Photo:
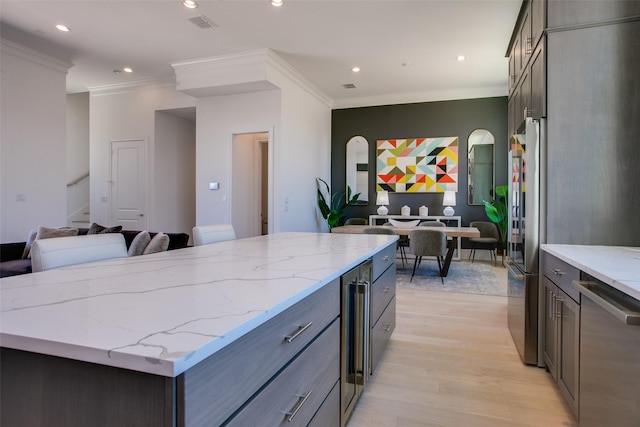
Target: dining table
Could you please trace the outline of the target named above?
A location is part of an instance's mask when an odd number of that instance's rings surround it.
[[[437,230],[443,231],[448,238],[447,249],[441,276],[446,277],[448,273],[452,258],[457,245],[457,240],[464,237],[469,238],[476,237],[480,237],[480,231],[474,227],[447,227],[434,228]],[[345,226],[332,227],[331,232],[334,233],[361,234],[365,233],[365,228],[384,228],[394,230],[397,235],[410,236],[411,232],[420,226],[412,227],[399,227],[384,225],[347,225]]]

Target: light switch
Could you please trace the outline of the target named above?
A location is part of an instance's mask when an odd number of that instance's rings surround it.
[[[209,189],[212,190],[218,190],[219,188],[219,183],[217,182],[210,182],[209,185]]]

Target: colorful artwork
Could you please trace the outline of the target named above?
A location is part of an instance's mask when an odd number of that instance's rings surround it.
[[[376,191],[385,190],[392,192],[423,193],[428,192],[440,193],[446,190],[458,191],[458,137],[443,137],[439,138],[422,138],[382,140],[377,141],[377,168]]]

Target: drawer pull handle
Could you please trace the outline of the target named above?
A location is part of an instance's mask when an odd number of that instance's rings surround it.
[[[285,340],[289,343],[293,342],[296,338],[300,335],[312,325],[312,322],[310,322],[305,325],[300,325],[298,330],[294,335],[288,336],[285,337]]]
[[[392,258],[388,255],[384,255],[386,256],[383,256],[383,260],[386,262],[390,260]]]
[[[386,332],[389,332],[391,328],[391,323],[386,323],[384,326],[383,330]]]
[[[565,274],[562,270],[558,269],[554,269],[552,270],[553,274],[558,275],[563,275]]]
[[[383,292],[388,294],[389,293],[391,292],[391,288],[389,287],[385,287],[383,291]]]
[[[311,389],[306,395],[296,395],[300,398],[302,398],[291,412],[287,412],[286,415],[288,415],[287,421],[292,422],[296,416],[299,411],[306,402],[312,393]]]

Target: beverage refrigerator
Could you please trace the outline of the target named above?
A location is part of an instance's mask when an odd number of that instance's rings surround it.
[[[542,363],[538,348],[539,288],[538,254],[540,241],[540,215],[541,211],[540,182],[541,176],[540,165],[540,121],[527,118],[516,134],[510,138],[509,166],[510,170],[508,201],[508,214],[509,224],[507,236],[508,308],[508,326],[522,360],[525,364],[538,365]]]

